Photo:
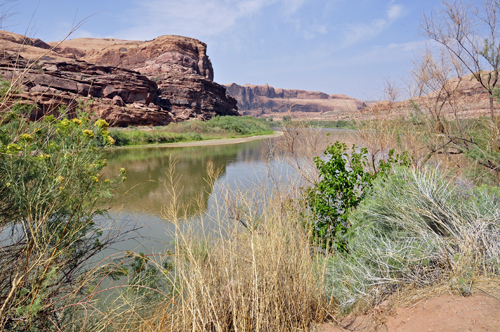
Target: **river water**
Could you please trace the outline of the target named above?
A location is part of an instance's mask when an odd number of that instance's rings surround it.
[[[107,178],[117,176],[120,168],[125,168],[127,180],[118,187],[116,195],[118,202],[111,208],[110,216],[125,230],[129,230],[140,225],[139,229],[127,235],[126,240],[112,246],[115,251],[131,250],[147,252],[163,250],[168,243],[173,226],[166,220],[162,210],[171,200],[168,172],[171,160],[177,160],[175,178],[178,183],[177,192],[179,206],[185,206],[194,199],[198,200],[197,208],[187,208],[185,211],[188,216],[193,215],[201,208],[210,211],[219,187],[233,187],[262,190],[262,184],[269,177],[270,167],[274,172],[283,173],[287,171],[287,167],[278,164],[271,153],[284,137],[276,137],[236,144],[189,147],[158,147],[152,146],[111,150],[107,155],[108,165],[105,170]],[[354,131],[333,129],[321,129],[314,134],[318,136],[318,151],[322,151],[328,142],[338,140],[349,145],[353,144],[356,140]],[[208,180],[207,165],[212,162],[215,168],[220,170],[220,176],[215,179]]]

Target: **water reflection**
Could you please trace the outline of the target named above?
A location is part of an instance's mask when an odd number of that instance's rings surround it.
[[[120,167],[127,170],[127,179],[118,189],[119,202],[111,213],[111,219],[126,231],[138,226],[143,226],[135,233],[134,238],[114,245],[112,251],[133,250],[140,247],[139,251],[152,252],[154,246],[160,251],[171,240],[170,235],[173,230],[173,226],[161,218],[162,207],[168,204],[168,192],[165,186],[166,174],[170,161],[170,155],[178,160],[176,168],[180,188],[179,205],[186,206],[199,196],[209,216],[212,212],[217,195],[226,188],[243,188],[255,190],[257,196],[266,186],[262,186],[269,176],[267,164],[270,163],[276,176],[286,172],[287,166],[271,158],[269,152],[282,144],[282,137],[229,145],[167,148],[150,146],[151,147],[110,150],[106,157],[109,164],[105,170],[107,177],[118,176]],[[357,141],[353,131],[324,129],[319,132],[318,138],[315,142],[318,152],[322,152],[328,143],[338,140],[350,145]],[[211,184],[207,183],[207,165],[209,161],[222,170],[220,177]],[[194,207],[187,211],[190,216],[197,211]],[[207,229],[214,226],[206,224]]]
[[[221,176],[226,183],[238,182],[252,184],[249,178],[255,179],[256,172],[260,173],[264,172],[263,165],[268,160],[270,146],[280,146],[279,141],[283,138],[273,138],[236,144],[213,146],[185,147],[178,147],[172,148],[151,146],[142,148],[122,149],[111,150],[107,155],[109,165],[105,170],[106,176],[111,177],[118,175],[120,168],[125,168],[127,172],[127,179],[118,189],[117,197],[121,197],[115,210],[160,216],[162,207],[166,205],[168,194],[165,186],[166,172],[169,166],[171,156],[178,160],[176,169],[180,188],[182,188],[178,202],[183,205],[200,196],[206,207],[209,199],[211,184],[207,183],[207,164],[211,160],[215,167],[222,170]],[[315,144],[318,144],[318,151],[323,151],[328,143],[338,140],[350,145],[357,141],[352,131],[332,129],[322,129]],[[228,175],[228,167],[232,170]]]
[[[167,204],[166,200],[168,196],[166,185],[167,178],[166,173],[169,166],[171,157],[177,160],[176,171],[179,182],[180,193],[179,202],[182,206],[200,196],[206,207],[210,193],[211,184],[207,183],[207,165],[210,160],[216,169],[221,169],[221,176],[225,176],[228,165],[236,163],[252,164],[265,158],[267,141],[262,140],[232,145],[210,146],[176,148],[154,147],[127,149],[118,149],[110,151],[107,155],[109,165],[105,170],[107,176],[112,177],[118,175],[120,168],[125,168],[127,172],[127,179],[118,189],[117,197],[120,197],[117,209],[122,209],[129,212],[133,211],[156,215],[161,214],[161,207]]]

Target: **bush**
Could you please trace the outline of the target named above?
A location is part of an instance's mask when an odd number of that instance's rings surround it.
[[[352,226],[348,233],[350,254],[337,256],[335,262],[335,286],[336,297],[343,308],[347,308],[361,300],[370,304],[381,301],[396,290],[409,285],[420,287],[443,283],[463,294],[470,294],[474,280],[480,277],[498,277],[500,273],[500,198],[498,188],[469,186],[460,181],[448,178],[438,171],[426,169],[422,171],[400,168],[395,170],[395,174],[385,179],[380,178],[375,181],[372,192],[349,218]]]
[[[347,153],[347,146],[337,141],[332,145],[328,146],[324,153],[325,159],[315,157],[315,163],[321,177],[312,187],[307,189],[307,194],[310,207],[315,217],[313,225],[308,225],[316,239],[321,241],[325,247],[332,245],[338,250],[347,251],[347,243],[344,236],[350,225],[348,219],[349,215],[361,202],[369,192],[373,181],[380,174],[388,174],[393,164],[409,165],[409,159],[407,154],[398,155],[394,156],[394,149],[389,152],[388,161],[382,160],[378,161],[378,167],[371,172],[367,170],[368,166],[367,148],[362,148],[356,153],[356,145],[352,146],[351,154]]]
[[[61,118],[57,120],[52,116],[46,116],[43,122],[27,122],[25,115],[29,115],[29,108],[18,105],[9,110],[4,109],[0,121],[0,233],[2,235],[0,269],[0,327],[10,330],[45,330],[50,326],[57,330],[75,318],[69,313],[77,310],[62,310],[65,306],[77,302],[77,298],[91,287],[91,280],[86,272],[86,262],[113,241],[113,231],[104,236],[102,230],[95,222],[95,217],[104,213],[99,207],[110,195],[110,190],[118,180],[103,180],[101,170],[107,164],[101,154],[101,147],[109,146],[113,141],[108,135],[106,122],[100,119],[94,123],[83,113],[74,119]]]
[[[247,135],[256,134],[260,132],[270,131],[269,125],[264,120],[250,117],[242,117],[226,116],[222,117],[218,116],[215,116],[207,122],[207,126],[212,129],[219,128],[229,133],[234,133],[243,135]]]

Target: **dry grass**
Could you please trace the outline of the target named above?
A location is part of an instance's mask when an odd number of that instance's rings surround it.
[[[240,191],[238,200],[241,213],[235,214],[224,208],[228,192],[221,194],[212,215],[203,217],[212,219],[216,226],[209,233],[201,229],[205,219],[196,224],[180,219],[180,209],[175,204],[177,191],[172,162],[168,183],[172,187],[170,204],[164,211],[165,218],[175,223],[174,270],[167,276],[172,285],[172,299],[155,314],[153,320],[141,325],[144,331],[162,330],[179,331],[308,331],[327,318],[334,316],[334,301],[325,294],[323,286],[326,281],[326,266],[328,255],[315,253],[309,237],[301,226],[300,206],[293,200],[284,201],[271,193],[264,194],[267,203],[258,212],[249,210],[255,205],[254,198],[242,199],[247,195]],[[217,170],[211,169],[211,176],[217,177]],[[239,220],[228,221],[231,217]],[[221,210],[229,211],[228,215]]]

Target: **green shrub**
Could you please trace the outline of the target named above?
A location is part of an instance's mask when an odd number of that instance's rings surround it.
[[[321,177],[312,187],[307,189],[308,202],[314,216],[314,223],[309,225],[314,237],[322,242],[324,247],[333,245],[337,250],[347,251],[346,241],[344,236],[350,225],[348,217],[352,210],[356,208],[367,195],[374,179],[380,174],[388,174],[393,164],[403,164],[408,166],[409,160],[407,154],[394,156],[394,149],[389,152],[388,161],[380,160],[378,164],[378,168],[372,171],[368,171],[368,152],[366,148],[362,148],[356,153],[356,145],[352,146],[351,153],[348,153],[346,144],[337,141],[332,145],[328,146],[324,152],[324,159],[320,157],[315,157],[315,163]]]
[[[258,133],[264,131],[269,131],[270,129],[268,124],[263,120],[250,117],[220,116],[215,116],[207,122],[207,126],[212,129],[219,128],[228,133],[234,133],[244,135],[249,135]]]

